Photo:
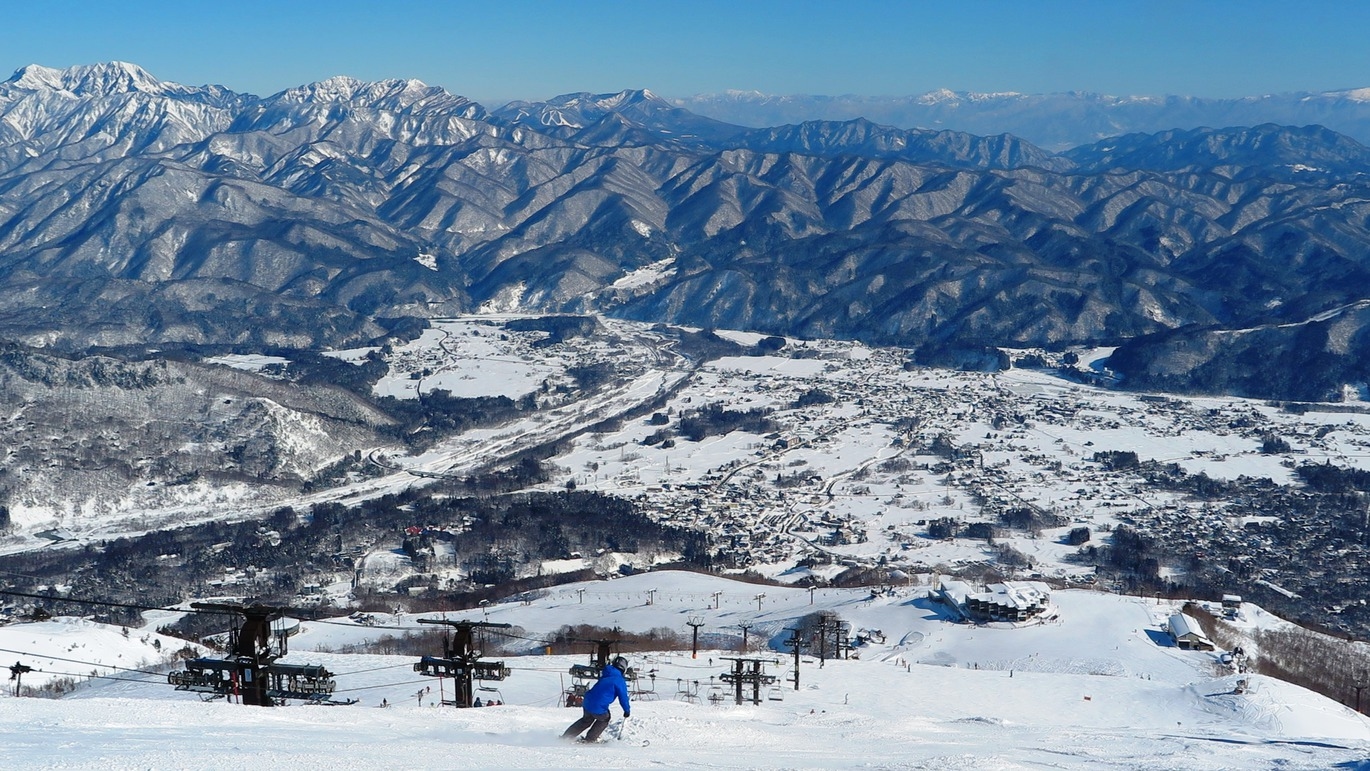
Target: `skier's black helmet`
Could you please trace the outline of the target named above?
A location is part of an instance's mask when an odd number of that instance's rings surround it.
[[[622,656],[617,656],[611,661],[611,665],[623,672],[626,672],[629,667],[627,659]]]

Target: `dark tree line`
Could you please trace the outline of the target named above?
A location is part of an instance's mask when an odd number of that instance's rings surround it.
[[[670,327],[663,325],[658,325],[652,329],[656,333],[674,337],[677,341],[676,349],[696,362],[701,362],[728,356],[737,356],[746,353],[747,349],[736,343],[720,336],[712,330],[703,330],[696,332]]]
[[[961,343],[953,341],[942,340],[929,342],[915,349],[911,360],[914,364],[922,366],[950,368],[964,371],[985,372],[995,372],[1008,369],[1012,364],[1009,354],[995,347]]]
[[[420,395],[418,399],[399,399],[389,395],[376,400],[377,404],[398,423],[388,430],[395,437],[411,445],[423,446],[442,435],[461,432],[476,427],[495,424],[516,418],[520,413],[520,406],[507,396],[453,397],[448,390],[437,389]]]
[[[573,553],[669,551],[682,552],[687,563],[707,567],[712,561],[711,545],[704,533],[655,523],[630,501],[596,493],[537,493],[488,498],[460,498],[428,491],[409,491],[348,506],[321,503],[302,513],[283,507],[264,521],[204,524],[115,540],[77,550],[21,553],[7,558],[7,571],[32,577],[26,588],[69,583],[69,597],[153,606],[171,605],[189,596],[210,593],[209,582],[223,578],[226,572],[252,569],[258,580],[243,588],[264,599],[287,604],[304,585],[351,571],[356,554],[388,543],[401,544],[405,527],[450,526],[457,560],[477,584],[510,585],[517,573],[542,560],[568,557]],[[41,603],[50,614],[90,614],[90,608],[55,599]],[[136,610],[108,614],[116,623],[136,623]],[[22,579],[10,584],[24,589]]]
[[[1296,468],[1294,473],[1312,490],[1323,493],[1345,493],[1370,491],[1370,471],[1354,468],[1345,468],[1334,466],[1329,462],[1321,464],[1303,464]]]
[[[1065,525],[1068,521],[1066,517],[1029,506],[1020,506],[1006,509],[999,514],[999,522],[1012,529],[1033,532]]]
[[[1092,460],[1100,464],[1106,469],[1112,471],[1128,470],[1136,468],[1140,465],[1138,455],[1133,451],[1110,451],[1098,451],[1093,455]]]
[[[738,430],[761,434],[771,433],[778,429],[777,424],[769,418],[770,411],[766,409],[734,410],[726,409],[717,404],[711,404],[681,416],[677,424],[677,431],[679,435],[691,441],[698,442],[710,436],[723,435]]]
[[[537,653],[550,648],[552,654],[562,655],[593,652],[597,641],[615,641],[614,650],[623,653],[685,649],[690,647],[690,642],[686,635],[666,627],[659,627],[643,632],[631,632],[591,624],[563,625],[543,641],[535,642]]]
[[[802,409],[806,407],[826,404],[834,402],[835,398],[829,392],[817,387],[806,390],[794,401],[794,407]]]
[[[549,316],[509,320],[504,324],[505,328],[517,332],[546,332],[549,336],[534,343],[534,347],[548,347],[565,342],[576,337],[591,335],[600,327],[594,317],[566,315],[564,316]]]

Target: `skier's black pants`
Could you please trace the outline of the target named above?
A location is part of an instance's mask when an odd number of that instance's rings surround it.
[[[596,741],[610,723],[610,713],[594,714],[586,711],[581,718],[574,722],[563,734],[563,738],[572,738],[578,735],[587,728],[589,729],[585,736],[585,741]]]

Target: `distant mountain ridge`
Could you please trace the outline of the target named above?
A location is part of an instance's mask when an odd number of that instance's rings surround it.
[[[583,136],[599,124],[606,122],[621,122],[653,132],[660,138],[704,142],[729,138],[743,131],[741,127],[704,117],[677,107],[645,88],[609,94],[576,93],[559,96],[544,102],[513,101],[494,111],[495,117],[563,137]]]
[[[1061,155],[1074,163],[1076,172],[1100,172],[1116,169],[1140,169],[1175,172],[1192,169],[1203,170],[1218,167],[1239,167],[1266,175],[1288,173],[1305,175],[1329,173],[1336,178],[1350,173],[1370,171],[1370,149],[1352,139],[1321,126],[1287,127],[1268,123],[1255,126],[1220,129],[1204,128],[1166,131],[1153,134],[1131,134],[1075,148]]]
[[[1116,96],[1087,92],[1028,94],[1012,92],[987,94],[943,89],[919,95],[896,97],[791,95],[787,96],[738,91],[690,96],[671,100],[673,104],[716,119],[747,126],[760,127],[819,120],[847,120],[860,117],[891,126],[948,129],[977,134],[1011,133],[1055,152],[1113,136],[1132,133],[1152,133],[1181,128],[1243,126],[1271,123],[1286,125],[1320,124],[1365,143],[1370,143],[1370,87],[1314,93],[1295,93],[1223,99],[1182,96]]]
[[[472,311],[597,312],[637,319],[795,335],[851,338],[912,348],[1121,342],[1186,326],[1233,328],[1299,322],[1370,294],[1370,149],[1327,128],[1272,125],[1125,135],[1056,154],[1011,134],[898,128],[859,118],[751,129],[702,117],[644,90],[511,104],[492,111],[459,95],[409,79],[368,83],[340,76],[264,97],[165,83],[133,65],[114,63],[62,70],[26,66],[0,88],[0,336],[58,348],[187,342],[255,346],[356,345],[382,338],[418,318]]]

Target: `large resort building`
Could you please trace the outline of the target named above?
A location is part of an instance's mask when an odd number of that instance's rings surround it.
[[[1050,586],[1040,582],[1008,582],[989,584],[982,592],[974,592],[966,582],[952,580],[942,580],[939,585],[938,593],[940,598],[960,611],[963,616],[971,620],[1010,621],[1026,621],[1043,613],[1050,605]]]

